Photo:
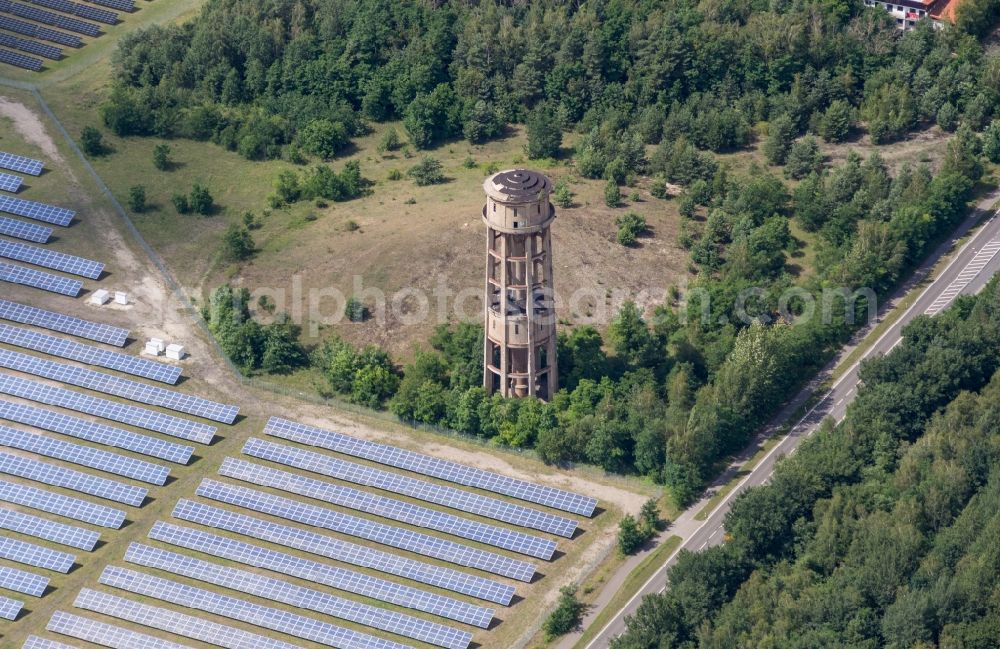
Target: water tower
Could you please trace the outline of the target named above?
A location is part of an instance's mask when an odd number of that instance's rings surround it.
[[[555,318],[550,227],[555,217],[555,210],[549,198],[552,187],[550,180],[538,172],[518,169],[499,172],[483,182],[487,199],[483,211],[483,219],[487,227],[487,262],[485,296],[484,386],[488,394],[500,394],[505,397],[535,396],[544,400],[549,400],[558,388],[556,360],[556,322]]]

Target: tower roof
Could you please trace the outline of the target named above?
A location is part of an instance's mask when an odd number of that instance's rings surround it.
[[[537,201],[551,191],[551,183],[546,176],[535,171],[523,169],[513,169],[499,172],[488,178],[484,183],[484,190],[493,200],[504,203],[528,203]]]

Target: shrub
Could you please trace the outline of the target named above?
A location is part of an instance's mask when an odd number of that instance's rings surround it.
[[[145,188],[143,185],[136,185],[129,188],[128,203],[129,208],[132,212],[141,213],[147,209],[147,200]]]
[[[635,244],[637,237],[644,233],[648,230],[648,226],[644,217],[631,211],[616,218],[615,223],[618,226],[617,239],[620,244],[624,246],[631,246]]]
[[[189,204],[191,211],[200,215],[210,215],[214,209],[214,200],[207,188],[195,182],[189,197]]]
[[[573,200],[573,192],[569,189],[568,184],[564,179],[560,179],[555,183],[553,195],[553,200],[557,206],[564,208],[568,208],[572,206]]]
[[[654,198],[665,199],[668,197],[666,182],[662,177],[657,176],[651,181],[650,188],[650,193]]]
[[[298,140],[303,150],[324,159],[331,159],[349,143],[347,128],[343,123],[324,119],[315,119],[308,123],[299,133]]]
[[[402,172],[398,169],[392,169],[388,171],[387,178],[388,180],[393,181],[400,180],[402,177]]]
[[[605,202],[608,207],[617,207],[621,201],[621,194],[617,183],[612,179],[608,179],[605,186],[604,193]]]
[[[400,137],[396,129],[391,127],[383,134],[377,146],[377,150],[381,153],[397,150],[401,145]]]
[[[235,261],[242,261],[251,257],[255,250],[255,243],[252,236],[247,228],[233,224],[229,226],[223,238],[223,248],[225,256],[230,260]]]
[[[543,629],[548,637],[551,638],[565,634],[572,630],[578,625],[585,606],[576,598],[576,588],[572,586],[565,586],[560,589],[560,595],[557,607],[545,621],[543,625]]]
[[[167,171],[172,168],[172,162],[170,158],[171,148],[166,144],[157,144],[153,150],[153,161],[154,165],[158,170]]]
[[[625,515],[619,523],[619,529],[617,538],[618,550],[622,556],[630,555],[636,552],[646,541],[645,535],[634,517],[630,515]]]
[[[345,307],[345,316],[352,322],[364,322],[369,316],[369,309],[364,303],[355,296],[351,296],[346,300]]]
[[[261,226],[260,222],[252,211],[245,211],[242,216],[242,220],[245,227],[249,230],[259,229]]]
[[[414,181],[418,186],[423,186],[443,183],[445,179],[440,161],[430,156],[426,156],[416,165],[411,167],[407,173]]]
[[[187,195],[175,194],[171,197],[171,201],[176,210],[180,214],[187,214],[191,211]]]
[[[462,166],[467,169],[471,169],[476,167],[477,163],[475,159],[469,156],[463,160]]]
[[[91,126],[87,126],[82,130],[80,138],[80,147],[85,154],[90,157],[95,157],[103,155],[107,153],[107,149],[103,141],[103,135],[99,130]]]

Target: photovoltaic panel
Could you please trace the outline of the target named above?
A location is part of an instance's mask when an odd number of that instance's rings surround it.
[[[40,575],[4,566],[0,566],[0,587],[13,591],[36,597],[41,597],[48,585],[49,579]]]
[[[69,226],[75,216],[75,212],[72,210],[23,199],[0,195],[0,211],[64,227]]]
[[[159,607],[148,605],[84,587],[79,593],[74,603],[76,607],[88,610],[181,636],[201,641],[228,649],[302,649],[299,646],[200,618]]]
[[[312,618],[252,603],[248,601],[215,593],[210,591],[115,566],[107,566],[99,579],[101,584],[116,587],[127,591],[237,620],[303,639],[321,643],[339,649],[410,649],[406,645],[343,628]]]
[[[0,393],[50,405],[57,406],[184,439],[209,445],[216,431],[216,427],[138,407],[119,403],[9,375],[0,373]]]
[[[51,330],[94,341],[122,347],[127,343],[128,330],[110,325],[88,321],[83,319],[45,310],[11,301],[0,299],[0,319],[7,320]]]
[[[278,579],[239,569],[227,567],[178,553],[138,543],[131,543],[125,555],[125,561],[146,567],[159,569],[174,575],[182,575],[205,583],[324,614],[344,620],[450,649],[466,649],[472,640],[472,634],[408,615],[349,600],[324,592],[300,586]]]
[[[45,24],[51,25],[92,37],[100,36],[100,31],[97,25],[81,20],[65,16],[15,2],[9,2],[9,13]]]
[[[0,151],[0,168],[20,173],[25,173],[34,176],[39,176],[43,169],[43,164],[39,161],[5,152]]]
[[[52,229],[32,223],[28,223],[0,216],[0,234],[38,243],[46,243],[51,236]]]
[[[354,510],[471,540],[545,560],[550,560],[556,548],[556,542],[515,531],[469,520],[410,503],[372,494],[348,487],[313,479],[289,472],[259,465],[233,458],[226,458],[219,470],[219,474],[263,486],[267,486]]]
[[[110,473],[162,486],[169,474],[169,468],[95,448],[71,443],[45,436],[34,434],[0,425],[0,445],[18,449],[104,471]]]
[[[0,451],[0,472],[63,488],[133,506],[140,507],[147,494],[147,489],[126,484],[59,466]]]
[[[50,250],[40,247],[12,241],[0,240],[0,256],[10,259],[50,269],[91,279],[98,279],[103,272],[104,264],[75,256]]]
[[[54,550],[8,537],[0,536],[0,557],[30,566],[47,569],[62,573],[68,573],[75,561],[75,556],[71,554]]]
[[[228,424],[233,423],[240,407],[220,404],[198,397],[71,365],[60,363],[0,348],[0,366],[68,384],[120,397],[149,405],[158,406]]]
[[[365,597],[432,614],[487,629],[493,617],[493,610],[349,570],[276,551],[219,535],[158,521],[149,532],[149,538],[218,558],[295,577]],[[266,533],[253,538],[268,540]]]
[[[0,49],[0,62],[15,66],[21,68],[36,72],[41,70],[43,64],[42,60],[37,58],[4,49]]]
[[[184,465],[188,463],[195,447],[175,443],[82,419],[72,416],[0,399],[0,418],[77,438],[131,451]]]
[[[4,263],[0,263],[0,280],[32,287],[71,297],[76,297],[82,288],[82,281],[66,278],[37,270]]]
[[[12,36],[5,33],[0,33],[0,45],[45,57],[54,60],[60,60],[62,57],[62,49],[42,43],[27,40]],[[17,192],[21,184],[21,178],[7,174],[1,174],[10,178],[15,178],[17,182],[14,189],[3,188],[7,191]]]
[[[367,568],[506,606],[510,605],[515,591],[514,587],[478,576],[392,554],[304,529],[281,524],[181,498],[172,513],[175,518],[243,535],[253,539],[272,543],[352,565]],[[166,533],[152,537],[198,550],[204,547],[214,547],[216,552],[222,552],[222,547],[232,548],[224,556],[247,564],[277,570],[274,566],[281,565],[283,570],[297,569],[293,576],[312,575],[312,580],[353,592],[348,586],[374,589],[377,594],[358,593],[378,599],[393,595],[404,597],[404,601],[390,600],[394,603],[487,628],[493,616],[493,610],[398,585],[399,590],[385,588],[389,583],[369,576],[367,581],[356,582],[349,571],[303,559],[300,571],[297,564],[279,553],[228,539],[224,542],[215,540],[215,535],[196,532],[210,538],[197,537],[194,529],[183,535],[173,534],[167,539]],[[269,556],[268,565],[254,563],[265,556],[264,552],[279,556]],[[201,547],[193,547],[187,543],[201,543]],[[325,581],[319,581],[319,575],[325,575]]]
[[[125,512],[120,510],[76,498],[23,485],[0,480],[0,501],[21,505],[46,512],[108,528],[119,529],[125,520]]]
[[[121,11],[130,12],[134,11],[134,0],[87,0],[95,4],[105,6]]]
[[[0,323],[0,342],[71,360],[169,384],[176,383],[182,370],[178,367],[96,347]]]
[[[574,520],[475,493],[440,485],[336,458],[327,454],[322,454],[278,444],[252,437],[244,446],[242,453],[361,485],[376,488],[493,519],[556,534],[571,539],[578,525]]]
[[[15,193],[19,190],[22,184],[22,179],[18,176],[5,173],[0,173],[0,190]],[[29,43],[5,34],[0,34],[0,44],[18,49],[18,43]]]
[[[37,636],[32,635],[27,638],[26,642],[22,645],[22,649],[77,649],[76,647]],[[53,616],[62,614],[61,612],[57,611]]]
[[[110,11],[66,0],[28,0],[34,4],[83,18],[111,25],[117,24],[118,20],[117,14]]]
[[[597,504],[597,499],[554,488],[535,484],[437,458],[309,426],[273,416],[268,422],[265,430],[267,434],[318,447],[448,481],[493,492],[588,517],[592,516]]]
[[[6,597],[0,595],[0,618],[13,621],[17,619],[17,617],[23,607],[23,603],[19,601]]]
[[[67,46],[77,48],[82,45],[80,37],[74,34],[68,34],[29,23],[7,16],[0,16],[0,27],[16,33]],[[0,12],[7,11],[0,2]],[[0,151],[0,160],[2,162],[4,154]]]
[[[114,649],[191,649],[186,646],[92,619],[56,610],[46,627],[48,631],[56,633]]]
[[[0,508],[0,529],[17,532],[37,538],[84,550],[89,552],[93,550],[100,537],[99,533],[70,525],[42,518],[10,509]]]
[[[534,577],[535,567],[528,563],[410,530],[391,526],[251,489],[205,479],[198,488],[197,494],[206,498],[235,505],[313,526],[323,528],[446,561],[527,582]]]

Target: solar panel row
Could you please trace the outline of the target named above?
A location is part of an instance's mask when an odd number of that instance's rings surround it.
[[[259,465],[233,458],[226,458],[219,470],[219,474],[263,486],[267,486],[354,510],[427,529],[434,530],[455,536],[546,560],[550,560],[556,548],[555,542],[511,530],[469,520],[410,503],[372,494],[348,487],[313,479],[289,472]]]
[[[43,169],[43,163],[33,159],[0,151],[0,168],[21,173],[25,173],[34,176],[39,176]],[[0,9],[3,9],[3,2],[0,2]]]
[[[235,420],[240,407],[221,404],[198,397],[71,365],[60,363],[0,348],[0,366],[10,369],[147,404],[161,407],[229,424]]]
[[[5,173],[0,173],[0,190],[15,193],[19,190],[22,184],[22,179],[18,176]],[[30,44],[31,42],[22,40],[6,34],[0,33],[0,45],[21,49],[21,44]]]
[[[69,645],[32,635],[27,638],[26,642],[22,645],[22,649],[77,649],[77,648]],[[62,613],[57,611],[55,615],[59,615]]]
[[[41,597],[48,585],[49,579],[45,577],[17,569],[4,566],[0,566],[0,587],[16,592],[36,597]]]
[[[44,540],[87,551],[92,551],[100,537],[99,533],[6,508],[0,508],[0,529],[13,531]]]
[[[45,57],[54,60],[60,60],[62,57],[62,50],[53,46],[19,38],[5,33],[0,33],[0,45]],[[7,174],[0,174],[0,176],[6,176],[12,179],[16,179],[16,184],[12,181],[7,181],[5,186],[5,181],[0,181],[0,187],[6,191],[17,192],[22,184],[21,178]],[[14,185],[13,189],[7,188],[12,184]]]
[[[134,11],[134,0],[87,0],[94,4],[105,6],[121,11],[131,12]]]
[[[45,628],[49,631],[114,649],[190,649],[189,647],[120,627],[88,618],[71,614],[61,611],[56,611]],[[48,649],[43,646],[38,649]],[[27,645],[22,649],[28,649]]]
[[[339,649],[354,649],[360,647],[368,649],[408,649],[406,645],[336,626],[322,621],[228,596],[135,571],[108,565],[99,578],[101,584],[116,587],[126,591],[244,622],[303,639],[318,642]]]
[[[138,507],[145,500],[147,489],[126,484],[18,455],[0,451],[0,472],[71,490],[109,500]]]
[[[206,498],[235,505],[313,526],[323,528],[442,560],[527,582],[534,577],[535,567],[528,563],[410,530],[391,526],[251,489],[205,479],[198,487],[197,494]]]
[[[21,68],[36,72],[40,71],[44,62],[40,59],[4,49],[0,49],[0,62],[15,66]]]
[[[0,618],[12,621],[16,619],[23,607],[23,603],[4,596],[0,596]]]
[[[32,223],[28,223],[0,216],[0,234],[38,243],[47,243],[52,233],[52,229]]]
[[[0,425],[0,445],[6,446],[65,461],[114,474],[162,486],[169,474],[169,468],[92,447],[75,444],[45,436],[34,434]]]
[[[181,613],[160,607],[148,605],[99,591],[83,588],[74,602],[74,606],[177,635],[201,641],[228,649],[302,649],[296,645]]]
[[[10,259],[50,269],[91,279],[98,279],[103,272],[104,264],[102,263],[24,243],[0,240],[0,256]]]
[[[120,347],[126,344],[129,330],[113,326],[94,322],[6,300],[0,299],[0,319],[7,320],[30,325]]]
[[[8,537],[0,537],[0,557],[30,566],[47,569],[62,573],[68,573],[77,558],[71,554],[47,548]]]
[[[122,372],[131,375],[171,384],[176,383],[182,370],[178,367],[96,347],[0,323],[0,342],[91,365]]]
[[[452,482],[489,491],[585,516],[592,516],[597,503],[597,499],[555,488],[535,484],[437,458],[301,424],[273,416],[266,425],[265,433],[271,435],[314,446]]]
[[[95,37],[100,35],[100,29],[92,23],[43,10],[15,2],[9,2],[9,12],[15,15],[42,23],[62,28],[88,36]]]
[[[162,433],[186,440],[209,444],[213,438],[216,431],[215,427],[139,407],[119,403],[9,375],[0,373],[0,393],[6,394],[50,405],[57,406]]]
[[[69,226],[75,216],[75,211],[28,200],[0,195],[0,211],[64,227]],[[32,173],[24,169],[24,173]],[[0,155],[0,161],[2,161],[2,155]]]
[[[0,27],[19,34],[71,47],[80,47],[82,43],[80,37],[73,34],[68,34],[29,23],[7,16],[0,16]],[[4,156],[11,156],[0,151],[0,166],[26,173],[30,172],[3,166]],[[41,171],[41,163],[38,163],[38,172],[31,175],[39,175]],[[0,5],[0,12],[8,11],[9,5],[7,9]]]
[[[0,263],[0,280],[32,287],[67,296],[76,297],[82,288],[82,283],[78,280],[65,278],[48,273],[5,263]]]
[[[483,495],[410,477],[339,459],[328,455],[277,444],[252,437],[244,446],[242,453],[361,485],[376,488],[478,515],[571,538],[577,527],[576,521]]]
[[[179,444],[86,420],[68,415],[0,399],[0,418],[77,438],[131,451],[184,465],[188,463],[195,447]]]
[[[0,500],[32,508],[37,510],[96,525],[116,529],[120,528],[125,519],[125,512],[102,505],[16,483],[0,480]]]
[[[466,649],[473,638],[470,633],[408,615],[353,601],[270,577],[238,569],[226,567],[178,553],[138,543],[131,543],[125,555],[125,561],[149,568],[154,568],[239,592],[313,611],[398,635],[430,643],[448,649]]]
[[[149,532],[150,538],[211,556],[277,572],[373,599],[421,611],[487,629],[493,617],[493,610],[349,570],[273,550],[215,534],[158,521]],[[253,538],[264,541],[272,541],[268,526],[284,527],[257,519],[249,519],[255,521],[262,533]],[[182,508],[182,503],[197,504],[182,500],[177,507]],[[342,560],[347,563],[354,563],[347,558]],[[336,543],[336,539],[325,537]]]
[[[113,12],[65,0],[28,0],[34,4],[52,9],[83,18],[111,25],[117,24],[118,20],[117,14]]]

